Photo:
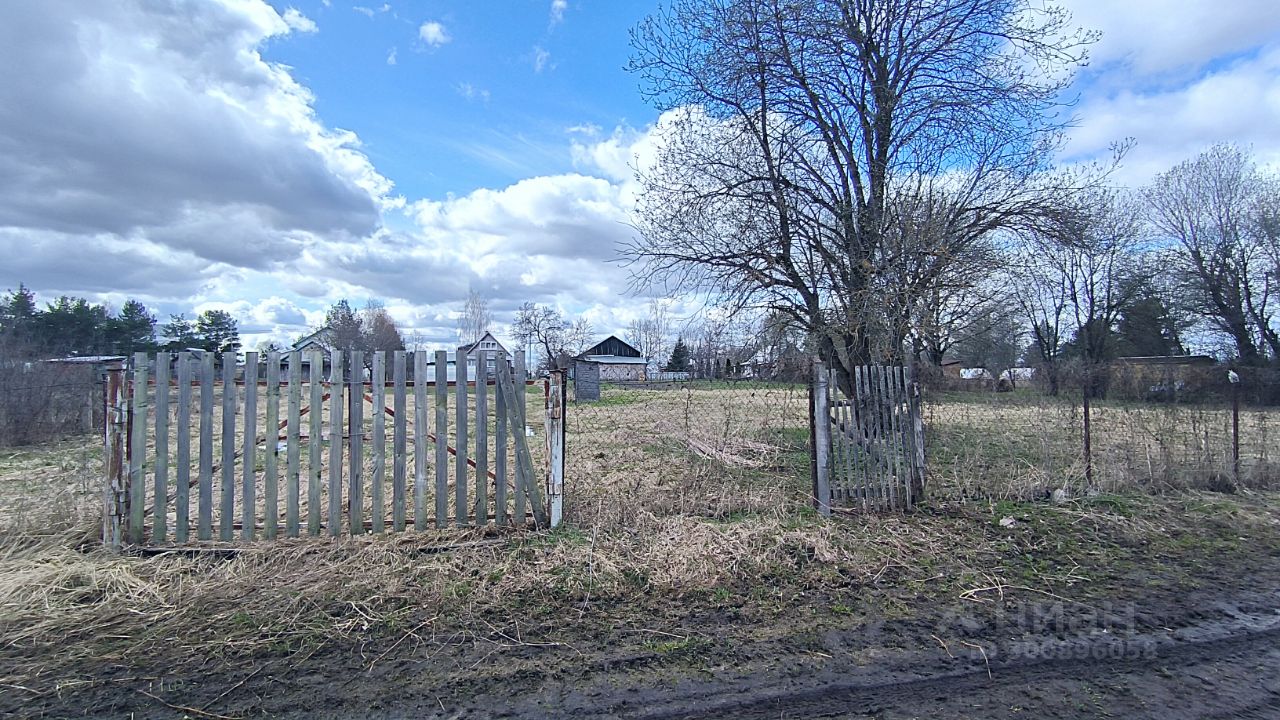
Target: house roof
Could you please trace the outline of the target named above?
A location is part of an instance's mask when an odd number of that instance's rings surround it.
[[[300,338],[290,346],[289,350],[302,350],[313,345],[317,345],[325,347],[321,338],[328,328],[322,327]]]
[[[641,353],[638,349],[613,335],[611,335],[582,353],[577,357],[588,358],[595,356],[613,356],[620,357],[641,358]]]
[[[497,347],[496,350],[503,353],[507,353],[506,349],[490,331],[486,331],[483,336],[474,342],[458,346],[457,350],[468,354],[474,350],[481,343],[487,340],[495,343]]]

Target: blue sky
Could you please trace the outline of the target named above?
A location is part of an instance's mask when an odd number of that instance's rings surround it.
[[[0,290],[26,283],[43,301],[68,293],[115,305],[137,297],[161,316],[223,308],[239,318],[247,347],[267,339],[289,341],[318,324],[333,301],[380,299],[413,341],[431,349],[455,343],[455,317],[471,288],[489,297],[501,337],[520,302],[539,302],[588,319],[600,336],[620,331],[645,309],[644,293],[632,294],[616,249],[632,237],[629,224],[637,190],[630,166],[656,154],[658,113],[642,99],[626,65],[629,29],[657,5],[656,0],[392,0],[384,4],[338,0],[11,0],[0,7],[0,129]],[[1063,147],[1063,161],[1095,159],[1124,137],[1137,141],[1116,181],[1134,187],[1218,141],[1248,145],[1262,163],[1280,167],[1280,15],[1273,0],[1063,0],[1078,24],[1103,33],[1076,85],[1078,122]],[[676,303],[675,314],[689,319],[697,305]]]
[[[264,47],[265,58],[294,67],[294,75],[316,94],[315,107],[323,123],[356,131],[370,160],[408,197],[435,197],[510,184],[522,178],[573,171],[573,162],[567,150],[571,127],[644,127],[658,116],[639,96],[636,79],[624,70],[628,56],[627,33],[656,3],[570,1],[554,15],[548,0],[505,0],[501,2],[412,2],[363,5],[315,1],[272,3],[282,13],[293,6],[324,30],[285,37]],[[421,39],[420,27],[431,22],[443,27],[448,42],[433,44]]]

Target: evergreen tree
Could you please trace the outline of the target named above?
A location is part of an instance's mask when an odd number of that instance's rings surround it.
[[[365,349],[363,321],[346,300],[342,299],[327,311],[325,321],[325,343],[330,349],[344,352]]]
[[[228,312],[221,310],[207,310],[199,315],[196,321],[197,346],[209,352],[228,353],[237,353],[240,347],[240,342],[237,322]]]
[[[153,352],[157,349],[155,328],[156,319],[141,302],[131,299],[125,302],[118,314],[107,323],[107,342],[113,353],[128,354],[135,352]]]
[[[83,298],[61,296],[54,303],[50,303],[40,315],[36,325],[39,339],[38,343],[45,353],[55,356],[70,355],[96,355],[106,351],[106,334],[109,317],[104,306],[91,304]]]
[[[1184,324],[1179,322],[1175,315],[1161,298],[1153,294],[1147,294],[1138,298],[1123,312],[1117,327],[1117,349],[1120,356],[1159,356],[1185,354],[1180,337]]]
[[[678,338],[667,363],[663,370],[674,372],[685,372],[689,371],[689,351],[682,338]]]
[[[188,349],[201,347],[200,339],[192,322],[186,319],[183,314],[176,314],[170,316],[170,321],[161,327],[161,332],[165,339],[164,349],[168,351],[180,351]]]

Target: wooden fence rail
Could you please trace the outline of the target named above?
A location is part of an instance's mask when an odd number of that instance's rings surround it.
[[[486,525],[548,527],[559,523],[563,480],[563,379],[553,373],[540,404],[545,417],[545,447],[531,446],[523,356],[516,353],[513,367],[500,359],[491,374],[489,352],[473,355],[478,380],[467,380],[468,356],[456,352],[457,380],[448,381],[447,352],[425,353],[295,353],[246,353],[243,366],[233,354],[142,353],[108,368],[105,423],[106,471],[103,538],[108,547],[192,541],[248,541],[286,537],[395,532]]]

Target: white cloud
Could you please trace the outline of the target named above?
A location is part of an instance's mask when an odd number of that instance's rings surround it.
[[[563,21],[565,12],[568,6],[567,0],[552,0],[550,7],[550,25],[553,27]]]
[[[289,27],[299,32],[310,33],[314,33],[318,31],[317,24],[295,8],[289,7],[284,13],[282,18]]]
[[[532,54],[532,62],[535,73],[541,73],[546,68],[550,58],[550,52],[539,45],[535,45]]]
[[[386,60],[386,64],[393,66],[397,64],[397,47],[392,47],[389,51]]]
[[[457,89],[458,93],[468,101],[477,100],[487,104],[490,100],[491,94],[489,90],[477,87],[470,83],[465,82],[458,84]]]
[[[374,9],[362,6],[353,6],[352,10],[358,13],[363,14],[370,18],[374,17],[375,11]]]
[[[452,39],[447,30],[440,22],[434,21],[428,21],[421,24],[418,32],[419,38],[429,46],[434,47],[439,47],[451,41]]]

